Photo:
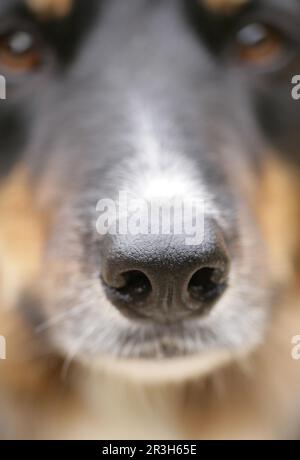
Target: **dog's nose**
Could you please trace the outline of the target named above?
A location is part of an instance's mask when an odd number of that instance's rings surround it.
[[[169,323],[179,321],[195,315],[205,315],[222,295],[227,287],[230,262],[224,238],[220,229],[216,223],[212,221],[205,225],[204,239],[200,245],[187,245],[184,235],[139,235],[135,236],[105,235],[102,246],[102,268],[101,275],[107,297],[126,316],[150,320],[161,323]]]

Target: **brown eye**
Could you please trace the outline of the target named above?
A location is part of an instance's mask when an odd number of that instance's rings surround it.
[[[280,57],[284,49],[283,37],[274,28],[258,23],[252,23],[240,29],[236,36],[236,45],[239,59],[250,64],[258,65],[271,63]]]
[[[10,70],[20,72],[26,72],[34,70],[42,63],[42,54],[41,49],[36,38],[32,33],[26,31],[18,30],[16,31],[12,31],[0,36],[0,65]]]

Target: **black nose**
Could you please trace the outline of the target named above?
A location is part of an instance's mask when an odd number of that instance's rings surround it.
[[[102,268],[101,275],[107,296],[112,303],[127,316],[167,323],[178,321],[196,315],[203,315],[208,312],[224,292],[227,286],[230,262],[226,246],[221,230],[215,222],[211,221],[205,225],[205,233],[203,241],[200,245],[196,246],[187,245],[184,235],[140,235],[134,236],[106,235],[102,243]]]

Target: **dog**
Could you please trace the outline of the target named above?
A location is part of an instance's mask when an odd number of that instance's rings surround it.
[[[291,79],[300,66],[300,2],[296,0],[89,0],[2,0],[0,7],[0,72],[6,79],[7,100],[0,102],[0,217],[0,333],[6,342],[6,359],[0,361],[0,431],[2,439],[265,439],[296,438],[300,430],[300,365],[292,357],[292,338],[300,332],[299,262],[300,234],[299,182],[300,104],[291,97]],[[187,227],[180,232],[100,232],[98,223],[111,219],[108,203],[116,203],[122,191],[131,202],[151,204],[158,199],[163,212],[174,198],[183,203],[202,202],[203,237],[187,245]],[[137,229],[147,213],[136,215],[132,207],[129,213]],[[108,226],[121,224],[122,217],[113,217]]]

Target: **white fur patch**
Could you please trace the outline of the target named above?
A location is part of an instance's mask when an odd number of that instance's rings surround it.
[[[179,199],[183,201],[201,200],[205,206],[205,214],[218,213],[213,197],[205,186],[205,182],[201,176],[201,171],[195,169],[192,161],[186,157],[184,151],[180,151],[176,140],[172,139],[173,133],[172,126],[168,125],[161,128],[155,120],[163,118],[136,101],[130,110],[134,135],[133,139],[126,139],[137,153],[125,159],[117,175],[120,185],[120,189],[128,192],[132,197],[148,201],[157,200],[168,200]]]

